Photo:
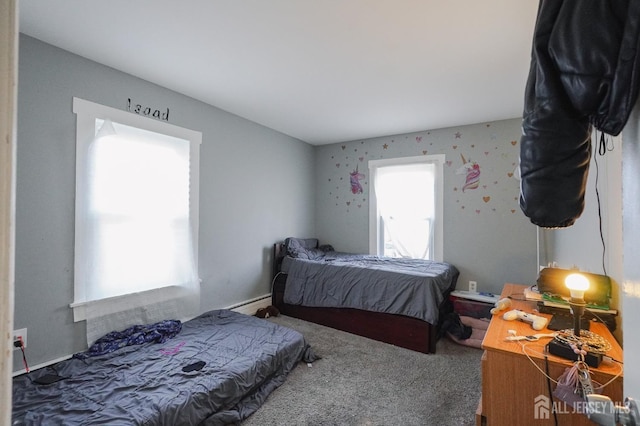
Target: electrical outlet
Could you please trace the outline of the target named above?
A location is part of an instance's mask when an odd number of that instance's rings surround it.
[[[469,281],[469,291],[472,292],[477,292],[477,282],[475,281]]]
[[[14,330],[13,333],[13,342],[15,342],[19,340],[22,340],[23,349],[27,347],[27,330],[28,329],[24,328],[22,329]],[[14,349],[17,350],[19,349],[19,345],[18,347],[14,346]]]

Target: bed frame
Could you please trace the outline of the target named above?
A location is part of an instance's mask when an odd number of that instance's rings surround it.
[[[282,314],[333,328],[423,353],[435,353],[438,334],[438,328],[425,321],[415,318],[402,315],[375,312],[349,308],[339,308],[309,307],[284,303],[284,292],[287,275],[280,271],[280,267],[285,254],[283,243],[275,243],[273,257],[273,274],[272,303]],[[440,308],[440,317],[447,313],[452,311],[452,304],[447,294]]]

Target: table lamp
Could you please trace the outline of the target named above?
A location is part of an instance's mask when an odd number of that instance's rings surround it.
[[[574,318],[574,332],[575,337],[580,338],[581,334],[581,318],[584,312],[586,305],[584,298],[584,293],[589,287],[589,282],[584,275],[577,273],[571,273],[565,279],[565,285],[569,288],[571,297],[569,301],[569,305]]]

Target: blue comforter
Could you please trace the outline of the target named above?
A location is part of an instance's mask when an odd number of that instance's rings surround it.
[[[286,270],[287,278],[284,296],[284,303],[314,307],[329,307],[352,308],[415,317],[435,325],[438,321],[439,307],[448,292],[455,288],[459,272],[456,267],[448,263],[411,259],[389,258],[366,255],[330,252],[323,254],[319,254],[312,259],[290,258],[282,265]]]
[[[49,368],[14,378],[12,425],[18,425],[107,425],[208,425],[237,424],[258,409],[270,393],[285,381],[288,374],[301,359],[311,363],[315,358],[303,336],[298,332],[258,318],[226,310],[209,312],[183,324],[181,333],[163,343],[145,343],[141,345],[126,346],[104,355],[83,359],[69,359]],[[65,378],[52,384],[42,385],[32,382],[44,374],[54,372]]]
[[[144,343],[163,343],[168,339],[172,338],[180,332],[182,325],[179,320],[165,320],[149,325],[135,325],[124,330],[120,331],[113,331],[102,337],[89,347],[87,351],[77,353],[72,356],[75,358],[84,359],[109,353],[126,346],[133,345],[140,345]]]

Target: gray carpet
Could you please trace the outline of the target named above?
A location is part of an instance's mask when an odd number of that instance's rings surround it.
[[[303,363],[299,364],[289,376],[286,382],[270,395],[264,405],[244,422],[242,426],[294,425],[473,425],[475,413],[481,393],[480,350],[459,345],[446,338],[438,341],[436,354],[427,355],[364,338],[286,316],[267,319],[301,332],[321,358],[310,367]]]

